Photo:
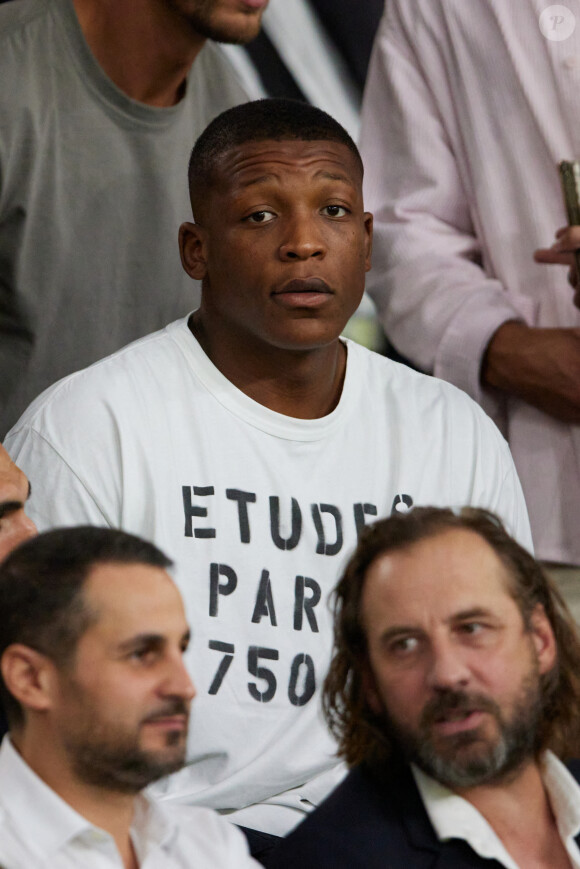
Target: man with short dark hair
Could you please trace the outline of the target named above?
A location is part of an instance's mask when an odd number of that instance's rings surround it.
[[[250,98],[217,42],[244,43],[257,36],[266,0],[20,0],[0,7],[0,341],[0,440],[34,397],[57,380],[186,313],[191,308],[192,286],[182,271],[174,244],[175,231],[188,212],[188,198],[182,180],[192,142],[218,112]]]
[[[189,809],[183,815],[164,809],[139,793],[147,784],[183,766],[190,704],[195,692],[182,660],[190,637],[180,594],[167,572],[172,563],[153,545],[120,531],[88,527],[51,531],[19,547],[0,567],[0,689],[10,723],[10,735],[0,747],[0,864],[6,869],[47,866],[56,869],[67,867],[145,869],[196,866],[205,869],[254,866],[242,836],[212,811]]]
[[[278,867],[383,869],[384,865],[484,869],[488,866],[561,868],[580,867],[580,764],[572,764],[572,775],[558,758],[568,760],[580,754],[580,638],[560,595],[532,556],[509,536],[497,518],[483,510],[465,509],[459,513],[433,508],[417,508],[406,515],[394,515],[365,532],[337,588],[335,606],[335,651],[324,689],[325,716],[339,743],[339,752],[353,769],[347,779],[276,851],[268,865]]]
[[[525,545],[531,544],[525,508],[508,449],[490,420],[459,390],[406,369],[339,336],[359,303],[370,261],[372,217],[363,208],[361,159],[352,140],[338,123],[315,107],[283,100],[265,100],[239,106],[219,116],[200,137],[191,156],[193,222],[180,227],[180,249],[185,272],[202,282],[202,307],[184,319],[55,386],[30,408],[6,439],[10,451],[36,482],[31,508],[41,527],[85,521],[125,528],[154,540],[176,556],[177,579],[196,626],[189,657],[199,690],[186,768],[158,786],[163,795],[222,809],[239,825],[274,835],[284,834],[335,785],[343,773],[319,713],[317,688],[328,666],[332,631],[325,602],[360,531],[373,518],[423,502],[484,505],[499,511]]]

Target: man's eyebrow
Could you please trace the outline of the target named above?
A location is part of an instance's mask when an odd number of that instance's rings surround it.
[[[160,634],[148,633],[143,633],[135,635],[119,644],[117,649],[121,652],[133,650],[133,649],[146,647],[157,648],[163,645],[166,641],[166,637]]]
[[[149,633],[142,633],[134,636],[122,642],[118,645],[118,649],[121,653],[131,651],[137,648],[159,648],[167,643],[167,637],[161,634]],[[191,631],[187,630],[181,638],[181,642],[188,644],[191,638]]]
[[[423,632],[419,627],[410,625],[398,625],[387,629],[381,634],[380,639],[381,643],[386,643],[401,636],[406,636],[410,634],[415,634]]]
[[[0,519],[6,516],[23,509],[24,505],[22,501],[6,501],[1,503],[0,504]]]
[[[473,607],[453,614],[449,621],[463,621],[469,619],[488,617],[491,615],[489,610],[479,606],[480,607]]]

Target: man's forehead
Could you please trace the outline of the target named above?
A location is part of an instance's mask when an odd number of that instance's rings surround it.
[[[304,171],[332,179],[341,180],[358,188],[362,182],[362,176],[355,156],[347,145],[334,140],[311,140],[289,139],[287,140],[264,140],[247,142],[224,151],[216,162],[216,179],[221,187],[243,184],[261,176],[273,176],[300,171]]]
[[[510,576],[508,570],[490,545],[476,533],[465,529],[452,529],[377,557],[367,571],[363,593],[363,607],[368,614],[380,601],[387,602],[391,608],[395,605],[403,611],[410,612],[426,607],[450,618],[468,608],[479,607],[483,609],[501,602],[513,601]]]
[[[90,571],[85,584],[84,593],[86,603],[96,615],[96,621],[101,629],[128,632],[139,631],[154,624],[162,625],[168,618],[172,620],[184,618],[183,603],[179,592],[172,579],[163,568],[140,563],[111,563],[96,564]]]

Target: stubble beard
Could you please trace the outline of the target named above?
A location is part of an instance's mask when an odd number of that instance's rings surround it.
[[[136,794],[151,783],[182,768],[185,762],[187,729],[166,732],[164,749],[154,751],[141,748],[139,741],[140,727],[130,733],[92,725],[89,719],[73,734],[68,734],[65,744],[75,774],[79,781],[96,787],[121,793]],[[174,715],[188,715],[188,707],[184,701],[177,699],[170,707],[152,716],[158,718]]]
[[[387,714],[388,726],[408,761],[414,763],[431,777],[450,788],[470,788],[486,784],[496,784],[513,776],[535,755],[536,737],[544,709],[539,676],[536,667],[522,682],[520,693],[507,719],[496,702],[483,695],[451,690],[442,691],[426,705],[417,732],[413,733],[398,727]],[[495,721],[495,736],[486,736],[482,726],[446,737],[433,738],[433,724],[446,712],[468,712],[472,710],[484,711]]]
[[[221,43],[232,44],[245,44],[256,38],[260,30],[261,22],[261,11],[248,9],[247,13],[240,13],[243,17],[237,27],[226,23],[220,25],[219,18],[215,13],[219,0],[199,0],[194,4],[190,4],[181,0],[163,0],[166,4],[179,14],[196,35]]]

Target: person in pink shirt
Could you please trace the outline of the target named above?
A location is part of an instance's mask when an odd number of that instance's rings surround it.
[[[580,566],[580,313],[574,304],[563,260],[533,252],[546,249],[566,218],[556,164],[580,156],[579,28],[571,11],[550,18],[531,0],[506,5],[504,0],[489,0],[485,3],[459,3],[454,0],[388,0],[376,40],[364,99],[361,148],[366,167],[365,190],[367,205],[375,216],[375,254],[367,285],[391,344],[415,365],[466,390],[493,417],[508,438],[529,509],[536,553],[543,562]]]

